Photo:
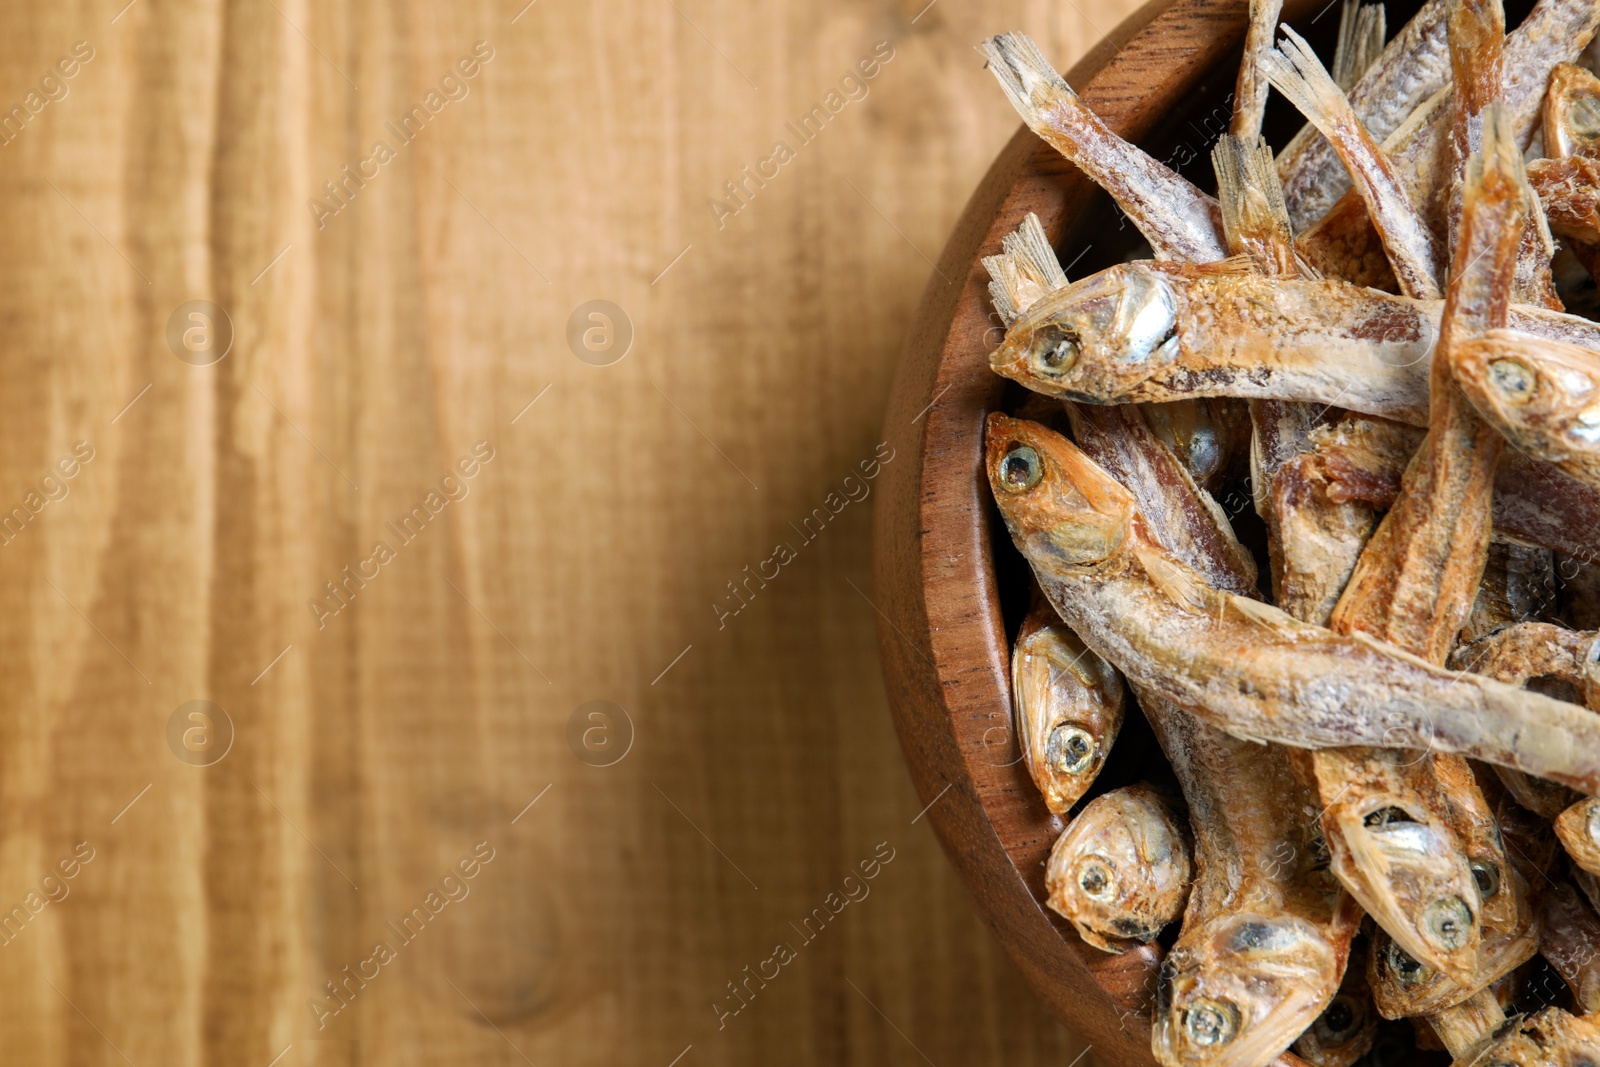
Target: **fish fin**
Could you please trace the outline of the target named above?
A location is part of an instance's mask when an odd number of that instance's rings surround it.
[[[1279,47],[1263,57],[1262,66],[1272,86],[1285,96],[1324,136],[1328,136],[1335,123],[1351,111],[1347,97],[1303,38],[1285,25]]]
[[[1227,600],[1227,606],[1248,621],[1260,624],[1281,634],[1287,628],[1292,629],[1297,621],[1279,608],[1251,598],[1229,594]]]
[[[1187,269],[1196,274],[1212,276],[1219,275],[1244,275],[1259,276],[1259,270],[1249,255],[1233,255],[1224,259],[1198,264],[1187,265]]]
[[[1356,84],[1382,52],[1386,37],[1386,12],[1383,3],[1362,4],[1357,0],[1346,0],[1342,12],[1332,71],[1333,80],[1348,93]]]
[[[1294,247],[1293,235],[1282,188],[1270,147],[1260,136],[1251,143],[1230,134],[1223,134],[1213,150],[1212,159],[1216,173],[1225,235],[1231,252],[1249,255],[1257,267],[1271,275],[1315,278],[1319,274],[1299,256]]]
[[[1075,93],[1030,37],[1020,32],[996,35],[982,44],[981,49],[989,61],[990,67],[1006,95],[1026,123],[1037,132],[1043,122],[1042,105],[1051,95],[1063,94],[1074,99]]]
[[[1001,254],[984,258],[983,263],[992,278],[988,289],[1004,325],[1008,326],[1039,298],[1067,286],[1068,280],[1036,214],[1029,213],[1015,232],[1004,236]]]
[[[1157,587],[1176,605],[1191,611],[1203,613],[1209,609],[1215,590],[1204,582],[1195,571],[1169,556],[1161,548],[1152,545],[1135,547],[1134,554]]]

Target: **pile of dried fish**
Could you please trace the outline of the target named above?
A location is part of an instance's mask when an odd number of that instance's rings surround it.
[[[986,421],[986,469],[996,503],[1037,584],[1012,654],[1013,713],[1023,760],[1050,811],[1067,821],[1046,868],[1049,903],[1098,951],[1153,945],[1163,957],[1152,1011],[1152,1050],[1161,1064],[1259,1067],[1291,1052],[1316,1067],[1350,1067],[1382,1042],[1402,1040],[1405,1063],[1600,1064],[1600,439],[1600,324],[1578,311],[1600,309],[1600,82],[1589,45],[1600,22],[1600,0],[1540,0],[1509,33],[1499,0],[1431,0],[1387,42],[1384,7],[1346,0],[1331,69],[1279,18],[1281,3],[1255,0],[1229,130],[1214,148],[1215,197],[1112,133],[1023,35],[1000,35],[983,45],[993,73],[1028,125],[1107,191],[1148,242],[1150,255],[1070,282],[1033,215],[985,263],[1006,338],[990,355],[992,369],[1036,394]],[[1095,786],[1115,742],[1141,715],[1170,763]],[[1270,85],[1309,121],[1276,155],[1261,134]],[[1231,518],[1217,500],[1229,491],[1248,505]]]

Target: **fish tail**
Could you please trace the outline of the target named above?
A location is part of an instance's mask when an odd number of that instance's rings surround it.
[[[1003,323],[1008,326],[1028,307],[1044,295],[1067,286],[1068,280],[1037,216],[1030,212],[1016,231],[1004,237],[1001,254],[984,258],[982,262],[992,278],[988,289]]]
[[[1044,123],[1048,106],[1069,101],[1081,105],[1072,89],[1029,36],[1021,33],[1009,33],[995,36],[980,46],[1004,92],[1027,124],[1037,132]]]
[[[1363,4],[1356,0],[1346,0],[1342,12],[1332,71],[1333,80],[1346,92],[1350,91],[1376,60],[1384,48],[1386,35],[1386,12],[1383,3]]]
[[[1330,140],[1334,138],[1333,130],[1340,124],[1355,119],[1344,92],[1328,72],[1306,41],[1286,25],[1279,46],[1262,57],[1262,66],[1272,86],[1290,100],[1314,126]]]
[[[1257,137],[1250,141],[1224,133],[1213,150],[1212,159],[1217,178],[1224,232],[1231,251],[1237,253],[1247,251],[1255,244],[1264,242],[1276,247],[1280,257],[1293,262],[1292,230],[1283,192],[1272,153],[1264,138]],[[1286,264],[1274,273],[1293,273],[1292,266]]]

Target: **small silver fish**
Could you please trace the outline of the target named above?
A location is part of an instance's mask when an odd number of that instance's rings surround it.
[[[1191,842],[1186,828],[1167,800],[1151,786],[1140,784],[1110,791],[1090,801],[1057,840],[1047,863],[1047,905],[1071,922],[1086,943],[1111,953],[1123,953],[1135,944],[1153,942],[1164,927],[1181,916],[1194,874]]]
[[[1124,713],[1124,690],[1120,677],[1108,663],[1091,652],[1042,598],[1025,619],[1012,652],[1012,683],[1016,729],[1024,763],[1052,813],[1063,816],[1088,790],[1100,772],[1120,728]]]
[[[1327,277],[1316,280],[1263,276],[1245,256],[1208,264],[1136,261],[1116,265],[1041,297],[1016,319],[989,358],[993,370],[1037,392],[1099,405],[1222,396],[1297,401],[1329,405],[1421,425],[1428,424],[1429,371],[1445,302],[1392,295]],[[1578,316],[1527,305],[1512,305],[1507,313],[1510,328],[1540,337],[1600,349],[1600,325]]]
[[[1066,439],[1045,427],[993,413],[986,423],[986,469],[993,494],[1013,540],[1063,620],[1128,680],[1236,735],[1308,748],[1362,745],[1391,748],[1429,747],[1518,768],[1600,794],[1600,716],[1580,707],[1471,674],[1459,676],[1362,635],[1345,636],[1296,620],[1275,608],[1215,589],[1158,545],[1130,493]]]
[[[1591,485],[1600,484],[1600,350],[1551,341],[1508,330],[1493,330],[1482,338],[1457,347],[1451,365],[1459,388],[1481,415],[1517,447]]]

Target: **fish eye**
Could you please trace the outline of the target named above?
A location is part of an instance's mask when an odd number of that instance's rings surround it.
[[[1214,430],[1209,427],[1200,427],[1189,437],[1188,446],[1189,469],[1198,481],[1215,474],[1221,467],[1223,462],[1222,447]]]
[[[1078,774],[1090,767],[1096,753],[1094,737],[1081,728],[1069,723],[1060,723],[1052,731],[1045,746],[1045,755],[1048,765],[1059,773]]]
[[[1248,951],[1268,947],[1274,940],[1274,930],[1265,923],[1247,922],[1238,927],[1232,938],[1232,946],[1235,951]]]
[[[1403,987],[1413,986],[1423,981],[1430,973],[1429,969],[1405,952],[1397,943],[1390,941],[1387,946],[1384,955],[1385,966],[1391,976]]]
[[[1322,1041],[1331,1045],[1337,1045],[1349,1040],[1366,1022],[1366,1009],[1360,1002],[1346,995],[1340,995],[1333,999],[1314,1025],[1315,1034]]]
[[[1370,829],[1383,829],[1393,825],[1418,822],[1402,808],[1395,806],[1388,806],[1369,813],[1363,818],[1363,826]]]
[[[1488,369],[1490,384],[1509,401],[1520,404],[1533,398],[1535,383],[1533,373],[1522,363],[1514,359],[1504,358],[1492,362]]]
[[[1600,103],[1591,97],[1583,96],[1573,100],[1570,106],[1567,123],[1569,131],[1575,139],[1588,142],[1600,138]]]
[[[1238,1029],[1238,1010],[1233,1004],[1225,1000],[1200,999],[1186,1009],[1184,1016],[1184,1029],[1190,1041],[1196,1046],[1207,1047],[1226,1043],[1232,1039]]]
[[[1079,355],[1079,337],[1060,325],[1051,324],[1038,331],[1033,340],[1033,362],[1037,370],[1046,375],[1054,377],[1064,376],[1075,366]]]
[[[1014,492],[1026,491],[1039,483],[1043,472],[1042,463],[1036,451],[1027,445],[1017,445],[1010,450],[1001,461],[999,482],[1003,487]]]
[[[1422,915],[1422,931],[1431,941],[1448,951],[1460,948],[1467,944],[1473,928],[1473,916],[1466,903],[1455,897],[1441,897],[1428,904]]]
[[[1090,857],[1081,865],[1078,877],[1078,884],[1085,894],[1096,900],[1104,900],[1110,897],[1114,890],[1114,876],[1108,865],[1097,857]]]
[[[1500,889],[1501,881],[1500,871],[1496,865],[1482,861],[1473,861],[1469,866],[1481,899],[1487,899],[1496,895]]]

